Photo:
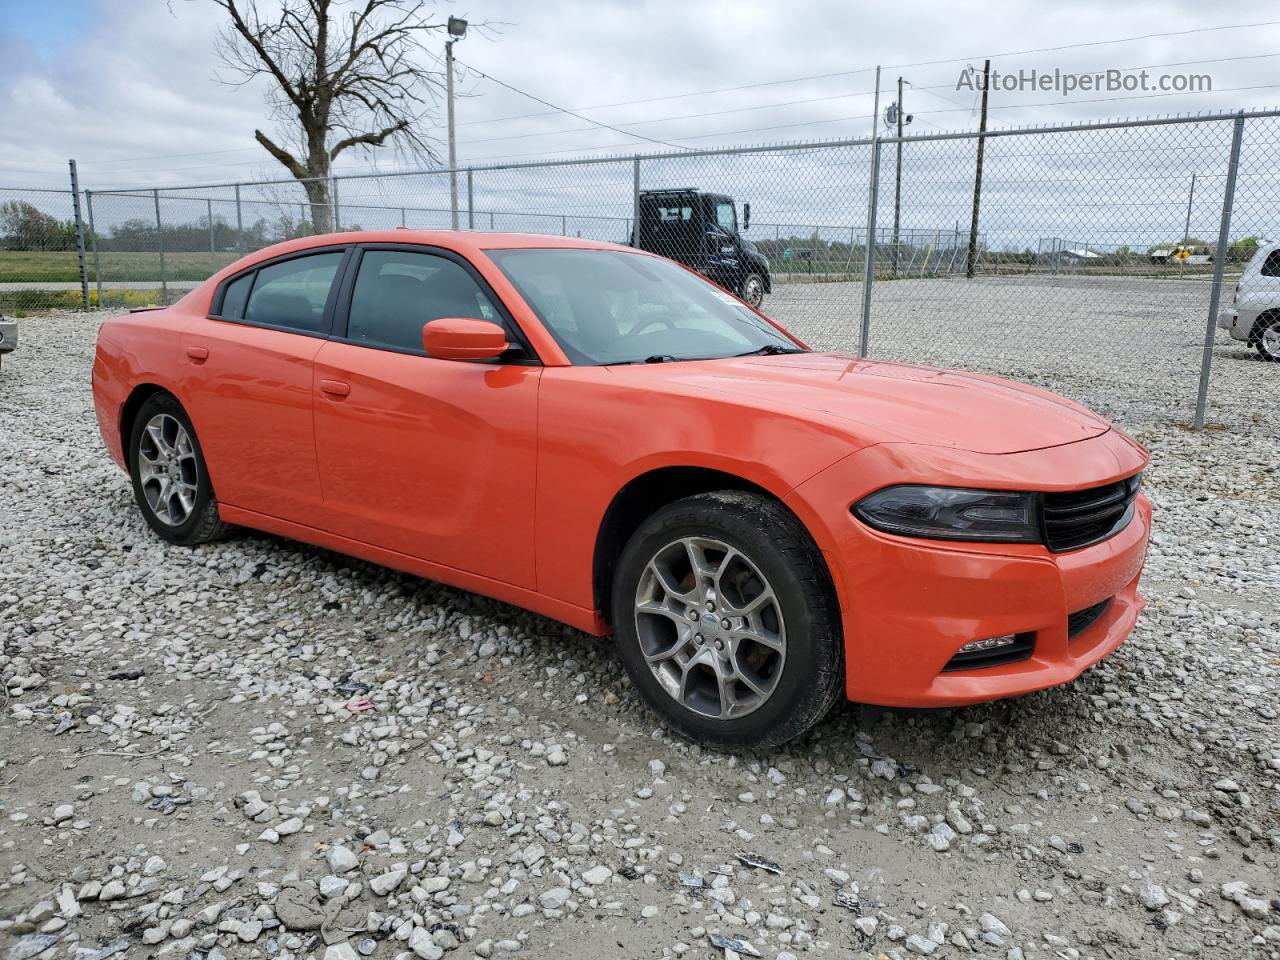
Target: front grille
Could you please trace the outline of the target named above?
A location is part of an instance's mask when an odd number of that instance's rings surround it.
[[[943,672],[950,672],[983,669],[1028,659],[1033,653],[1035,632],[1017,634],[1013,643],[1002,647],[956,654],[943,668]]]
[[[1105,613],[1109,606],[1112,598],[1107,598],[1100,602],[1071,614],[1067,617],[1067,631],[1069,639],[1075,637],[1089,628]]]
[[[1061,493],[1047,493],[1043,495],[1043,519],[1045,542],[1050,550],[1058,552],[1076,549],[1103,541],[1121,531],[1132,518],[1135,498],[1140,486],[1140,473],[1124,480],[1086,490]]]

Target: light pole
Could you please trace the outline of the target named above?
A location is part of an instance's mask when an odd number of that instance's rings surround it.
[[[467,21],[453,16],[448,18],[447,29],[449,38],[446,43],[447,101],[448,153],[451,201],[451,224],[454,231],[459,228],[454,111],[454,87],[453,46],[455,42],[465,37],[468,25]]]

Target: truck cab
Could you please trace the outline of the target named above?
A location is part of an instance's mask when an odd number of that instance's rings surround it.
[[[754,307],[760,307],[765,294],[771,292],[769,262],[743,234],[750,225],[750,203],[742,203],[742,223],[740,229],[735,201],[731,197],[703,192],[693,188],[642,191],[639,196],[639,238],[633,233],[631,245],[673,259],[695,270],[735,294]]]

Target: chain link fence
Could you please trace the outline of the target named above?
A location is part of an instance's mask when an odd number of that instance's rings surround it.
[[[1256,251],[1276,236],[1280,111],[1249,113],[672,153],[333,178],[321,184],[284,181],[85,192],[84,265],[77,264],[73,192],[0,194],[5,230],[0,265],[0,304],[38,306],[78,300],[102,304],[168,303],[239,256],[279,241],[327,229],[462,229],[553,234],[639,245],[687,264],[761,307],[816,348],[1000,374],[1036,382],[1112,413],[1136,402],[1176,418],[1200,420],[1218,313],[1232,310],[1233,286]],[[1220,333],[1219,349],[1235,357],[1261,355],[1257,336],[1238,341]],[[9,216],[12,203],[30,203],[40,215],[23,213]]]

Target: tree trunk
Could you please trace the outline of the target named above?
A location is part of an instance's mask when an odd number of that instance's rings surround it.
[[[328,233],[334,230],[333,212],[328,178],[310,178],[302,181],[310,206],[313,233],[319,234]]]

